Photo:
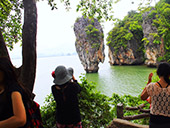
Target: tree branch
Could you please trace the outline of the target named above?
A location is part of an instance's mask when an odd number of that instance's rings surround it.
[[[6,57],[8,57],[10,59],[8,51],[6,47],[6,46],[2,33],[1,28],[0,30],[0,56],[3,57],[1,56]]]
[[[0,57],[5,57],[9,58],[10,62],[11,61],[7,48],[2,34],[2,30],[0,28]],[[14,70],[17,76],[21,75],[20,74],[21,67],[19,68],[15,68],[14,66]]]

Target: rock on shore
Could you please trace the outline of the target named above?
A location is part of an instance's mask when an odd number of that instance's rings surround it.
[[[126,48],[120,47],[118,51],[119,52],[115,52],[115,49],[111,46],[109,46],[109,59],[110,59],[109,63],[112,65],[135,65],[143,63],[144,60],[142,51],[137,50],[142,46],[140,45],[142,45],[140,40],[135,38],[135,37],[129,41],[127,41],[127,46]]]

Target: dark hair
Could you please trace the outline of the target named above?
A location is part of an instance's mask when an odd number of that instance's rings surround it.
[[[23,86],[18,80],[18,79],[14,70],[14,67],[11,62],[7,57],[0,57],[0,71],[2,71],[4,75],[4,80],[2,81],[5,86],[5,89],[8,90],[9,86],[15,85],[19,85],[21,88],[23,92],[24,98],[26,98],[26,100],[29,100],[27,101],[32,100],[27,97],[31,97],[31,95],[32,95],[30,91]]]
[[[170,64],[166,62],[161,62],[158,66],[157,71],[157,75],[160,76],[158,77],[163,76],[165,81],[169,84],[170,84],[169,75],[170,77]]]

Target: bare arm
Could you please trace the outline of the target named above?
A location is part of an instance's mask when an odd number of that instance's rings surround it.
[[[12,101],[13,113],[15,115],[5,120],[1,121],[0,122],[0,128],[17,128],[25,125],[26,121],[26,113],[24,105],[22,99],[21,94],[18,92],[13,92],[11,96],[12,97]]]
[[[75,82],[75,86],[76,85],[78,90],[77,91],[79,94],[81,90],[81,87],[78,83],[74,76],[73,77],[73,81]]]
[[[142,100],[146,100],[149,96],[147,92],[146,88],[146,86],[141,94],[141,98]],[[147,86],[150,82],[151,84],[153,73],[150,73],[148,79]]]
[[[146,88],[146,86],[141,94],[141,98],[142,100],[146,100],[149,96],[147,92]]]
[[[153,73],[150,73],[148,79],[147,85],[152,82],[152,79]]]
[[[76,80],[74,76],[71,78],[75,81]]]

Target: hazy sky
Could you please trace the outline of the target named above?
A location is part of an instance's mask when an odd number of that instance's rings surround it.
[[[53,12],[45,0],[37,3],[38,15],[38,20],[37,41],[37,50],[38,56],[45,56],[57,54],[74,53],[76,52],[75,47],[75,37],[74,33],[73,28],[74,23],[77,17],[81,17],[81,13],[77,13],[76,10],[75,12],[77,3],[75,1],[70,3],[72,8],[69,12],[66,11],[64,6],[62,5],[64,4],[58,4],[58,10],[53,10]],[[133,10],[137,10],[138,4],[139,4],[141,0],[120,0],[122,1],[117,4],[113,5],[114,11],[114,17],[117,18],[123,19],[124,16],[126,16],[128,11]],[[16,58],[21,57],[21,47],[18,46],[20,45],[16,45],[14,49],[10,54],[12,58]],[[102,25],[104,25],[104,30],[105,38],[107,37],[107,33],[113,28],[113,22],[106,22]],[[108,49],[107,45],[105,48],[105,52],[107,53]],[[155,4],[156,1],[158,1],[158,0],[154,0],[152,4]],[[141,1],[145,1],[147,0],[143,0]],[[105,43],[106,45],[106,40]]]

